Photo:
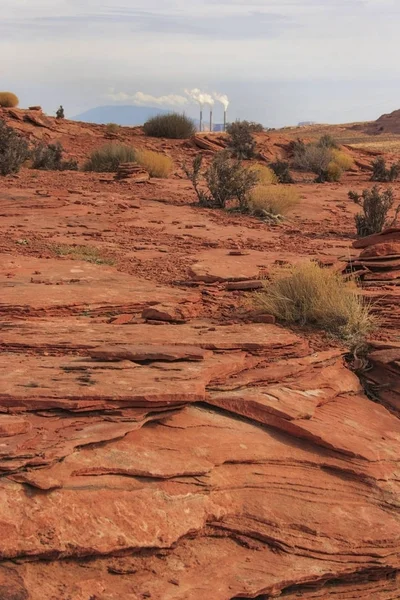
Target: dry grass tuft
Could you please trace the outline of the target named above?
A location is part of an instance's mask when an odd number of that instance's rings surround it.
[[[66,244],[60,244],[55,246],[51,249],[59,256],[67,256],[75,260],[80,260],[99,265],[114,265],[114,261],[112,259],[103,257],[100,250],[96,247],[79,245],[75,246],[70,246]]]
[[[168,178],[172,171],[174,166],[172,159],[160,153],[147,150],[137,150],[135,153],[135,158],[136,162],[147,170],[151,177]]]
[[[13,108],[17,107],[19,103],[19,99],[18,98],[14,93],[8,92],[0,92],[0,107],[9,108]]]
[[[299,203],[300,199],[298,192],[292,187],[288,187],[279,185],[258,185],[250,192],[249,203],[249,209],[251,213],[257,216],[276,215],[280,215],[284,216]]]
[[[264,165],[256,164],[250,168],[251,171],[256,173],[258,177],[258,181],[260,185],[265,185],[276,184],[279,182],[278,178],[272,169]]]
[[[84,171],[105,172],[116,172],[120,164],[122,163],[135,161],[135,149],[129,146],[117,143],[110,143],[104,145],[100,148],[92,152],[90,157],[83,166]]]
[[[305,325],[313,325],[333,334],[352,343],[357,343],[373,330],[376,324],[375,318],[371,314],[370,305],[360,296],[356,284],[352,282],[346,282],[341,275],[310,261],[290,268],[286,273],[277,273],[270,282],[266,283],[264,289],[255,296],[255,305],[263,311],[274,315],[279,320],[287,323]]]
[[[332,150],[333,159],[334,163],[339,166],[342,171],[347,171],[353,168],[355,163],[353,158],[348,154],[342,151],[335,149]]]

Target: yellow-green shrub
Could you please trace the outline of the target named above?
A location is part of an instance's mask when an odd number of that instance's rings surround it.
[[[17,107],[19,103],[19,101],[18,97],[14,94],[10,92],[0,92],[0,107],[11,108]]]
[[[92,152],[89,158],[84,165],[83,169],[84,171],[105,172],[116,172],[121,163],[130,162],[134,162],[136,157],[135,151],[132,147],[117,143],[110,143],[104,145],[100,148]]]
[[[354,167],[354,159],[348,154],[342,151],[335,149],[332,150],[333,162],[339,166],[342,171],[348,171]]]
[[[327,175],[326,180],[332,182],[336,182],[340,181],[343,172],[341,168],[335,161],[331,161],[328,166],[327,171]]]
[[[106,130],[107,134],[117,134],[119,131],[120,127],[118,124],[114,123],[108,123],[106,126]]]
[[[251,171],[255,172],[258,177],[258,181],[260,185],[277,184],[278,182],[278,178],[275,174],[272,169],[264,165],[256,164],[251,167]]]
[[[277,184],[279,185],[259,185],[251,190],[248,203],[250,212],[257,216],[265,216],[266,214],[279,215],[285,215],[299,203],[300,198],[298,193],[295,188]]]
[[[314,325],[341,337],[355,342],[365,337],[374,327],[375,321],[371,313],[369,304],[364,301],[354,282],[347,282],[339,273],[319,266],[312,262],[306,262],[290,268],[284,273],[280,272],[270,281],[265,283],[263,290],[256,294],[255,301],[257,308],[274,315],[279,320],[290,323]]]
[[[136,162],[146,169],[149,173],[151,177],[166,178],[170,175],[173,169],[173,161],[168,157],[160,153],[147,150],[137,150],[135,153],[135,158]]]

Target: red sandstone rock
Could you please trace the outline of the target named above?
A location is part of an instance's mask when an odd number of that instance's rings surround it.
[[[366,247],[360,254],[360,258],[382,257],[391,256],[400,256],[400,241],[398,242],[394,242],[380,243],[370,246]]]
[[[181,360],[200,361],[212,355],[212,353],[195,347],[185,346],[174,346],[131,345],[127,346],[103,346],[90,350],[90,356],[98,360],[111,361],[129,360],[133,362],[162,361],[172,362]]]

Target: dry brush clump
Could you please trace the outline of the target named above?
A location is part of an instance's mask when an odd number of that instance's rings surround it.
[[[359,237],[364,237],[372,234],[379,233],[385,229],[394,225],[400,212],[400,204],[396,207],[393,219],[389,219],[389,213],[394,205],[394,193],[392,189],[380,190],[379,186],[375,185],[371,190],[366,189],[360,194],[350,190],[347,196],[362,208],[363,212],[356,215],[355,220],[357,233]]]
[[[256,142],[253,136],[254,132],[258,131],[256,124],[246,121],[237,121],[227,126],[228,140],[228,148],[232,155],[238,159],[245,160],[254,158],[256,153]]]
[[[382,157],[377,157],[372,164],[372,172],[371,181],[382,182],[392,182],[399,178],[400,172],[400,162],[392,164],[389,168],[386,165],[386,160]]]
[[[339,181],[344,171],[350,170],[354,165],[353,158],[344,152],[339,150],[337,144],[331,136],[327,135],[321,137],[319,141],[315,143],[306,144],[300,140],[293,143],[293,164],[296,169],[315,173],[316,177],[315,181],[319,183]]]
[[[75,171],[78,170],[78,162],[75,160],[63,160],[63,153],[64,151],[61,143],[57,142],[56,143],[47,145],[43,143],[36,144],[31,153],[32,163],[32,169],[62,171],[71,170]]]
[[[7,126],[4,121],[0,121],[0,174],[4,176],[7,175],[17,173],[20,169],[24,162],[28,159],[30,154],[29,150],[29,146],[26,140],[10,127]]]
[[[192,137],[196,132],[196,128],[194,122],[184,114],[172,113],[165,115],[158,115],[151,118],[144,124],[143,128],[146,135],[152,137],[174,139],[186,139]]]
[[[259,184],[263,185],[278,184],[278,178],[270,167],[261,164],[257,164],[250,167],[251,171],[257,174]]]
[[[17,107],[19,103],[19,99],[18,98],[14,93],[8,92],[0,92],[0,107],[7,108],[13,108]]]
[[[173,170],[174,166],[172,159],[163,154],[147,150],[135,150],[135,161],[140,165],[147,170],[151,177],[162,178],[168,178]]]
[[[293,178],[290,172],[290,166],[288,162],[280,160],[275,161],[277,162],[270,163],[269,166],[276,176],[279,183],[286,184],[293,184],[294,182]]]
[[[264,289],[255,295],[255,304],[256,308],[273,315],[280,321],[284,323],[315,326],[352,343],[357,343],[362,340],[374,329],[376,322],[371,312],[371,307],[360,294],[355,283],[346,281],[340,274],[311,262],[306,262],[291,268],[285,272],[276,273],[271,280],[265,283]]]
[[[249,212],[255,216],[265,218],[284,217],[294,208],[299,204],[300,200],[299,194],[292,186],[288,187],[283,185],[259,185],[250,190],[248,202]]]
[[[105,172],[117,172],[118,168],[121,163],[131,162],[135,162],[135,152],[134,148],[123,144],[115,143],[109,143],[92,152],[90,158],[85,163],[83,167],[84,171]]]
[[[239,160],[231,158],[229,151],[225,150],[220,152],[215,155],[208,169],[203,173],[202,166],[203,158],[201,154],[197,155],[194,160],[191,168],[184,165],[184,170],[187,176],[191,181],[199,201],[199,205],[205,207],[226,209],[229,201],[236,201],[238,209],[244,212],[248,212],[248,202],[250,190],[258,183],[258,177],[257,173],[248,168],[242,166]]]

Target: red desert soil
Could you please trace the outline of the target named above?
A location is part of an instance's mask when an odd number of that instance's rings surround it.
[[[318,600],[391,600],[400,599],[400,340],[399,333],[400,229],[355,244],[353,216],[358,208],[347,199],[347,191],[368,186],[370,154],[351,150],[360,165],[339,184],[297,183],[302,203],[282,226],[274,227],[254,218],[198,208],[181,166],[202,148],[207,157],[224,143],[223,135],[199,136],[196,142],[146,139],[139,128],[121,128],[119,140],[167,153],[177,165],[172,179],[135,183],[129,180],[115,182],[112,175],[22,170],[17,176],[2,178],[0,193],[0,369],[0,600],[225,600],[282,598]],[[315,331],[291,330],[257,319],[250,311],[252,292],[261,277],[276,267],[308,258],[360,275],[382,323],[365,370],[356,356],[353,368],[361,371],[361,380],[346,366],[343,346]],[[105,127],[52,119],[36,111],[7,110],[0,115],[30,139],[61,140],[69,155],[81,161],[107,140]],[[265,158],[286,157],[290,140],[279,132],[257,136]]]

